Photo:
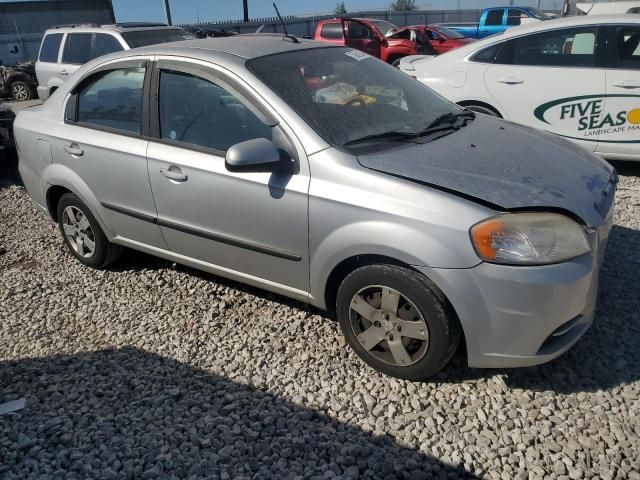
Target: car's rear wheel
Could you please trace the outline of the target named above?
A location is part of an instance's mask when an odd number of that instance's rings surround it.
[[[338,290],[336,311],[342,331],[351,347],[367,364],[388,375],[409,380],[424,380],[435,374],[447,364],[455,352],[460,339],[460,327],[443,295],[432,282],[418,272],[394,265],[370,265],[358,269],[347,276]]]
[[[32,86],[27,83],[28,82],[18,80],[20,81],[14,81],[11,85],[11,95],[14,100],[19,101],[23,101],[30,100],[36,97]]]
[[[65,243],[73,255],[84,265],[94,268],[102,268],[112,263],[118,259],[122,251],[122,247],[109,242],[97,221],[85,204],[75,194],[69,193],[62,196],[58,204],[57,215],[59,227]]]

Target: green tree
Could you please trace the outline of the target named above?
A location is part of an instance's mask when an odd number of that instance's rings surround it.
[[[344,1],[337,3],[335,10],[334,11],[334,12],[336,16],[340,16],[345,15],[347,14],[347,10]]]
[[[390,8],[395,11],[414,11],[418,8],[414,0],[396,0],[390,4]]]

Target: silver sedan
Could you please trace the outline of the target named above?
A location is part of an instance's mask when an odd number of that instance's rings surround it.
[[[583,335],[594,319],[598,274],[612,221],[616,176],[609,164],[565,141],[521,126],[460,109],[401,72],[357,50],[275,35],[251,35],[161,45],[117,53],[95,60],[79,69],[42,105],[21,111],[14,125],[22,178],[34,202],[57,223],[71,254],[88,267],[103,268],[115,261],[125,246],[310,303],[335,315],[350,346],[369,365],[387,374],[413,380],[425,379],[445,366],[463,340],[471,367],[511,367],[538,364],[561,355]]]

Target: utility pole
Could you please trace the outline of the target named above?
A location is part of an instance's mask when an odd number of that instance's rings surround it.
[[[169,0],[163,0],[163,4],[166,21],[167,25],[172,25],[172,22],[170,8]]]
[[[249,22],[248,2],[248,0],[243,0],[243,21],[245,22]]]

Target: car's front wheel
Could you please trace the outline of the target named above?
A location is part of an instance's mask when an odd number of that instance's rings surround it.
[[[338,290],[336,310],[341,329],[351,347],[367,364],[384,373],[399,378],[417,381],[427,379],[443,368],[449,361],[455,352],[459,342],[461,331],[457,320],[439,289],[424,276],[410,269],[393,265],[369,265],[358,269],[347,276]]]
[[[102,268],[112,263],[118,259],[122,251],[122,247],[109,242],[97,221],[85,204],[74,194],[69,193],[62,196],[58,204],[57,215],[59,227],[66,245],[74,256],[84,265],[94,268]]]

